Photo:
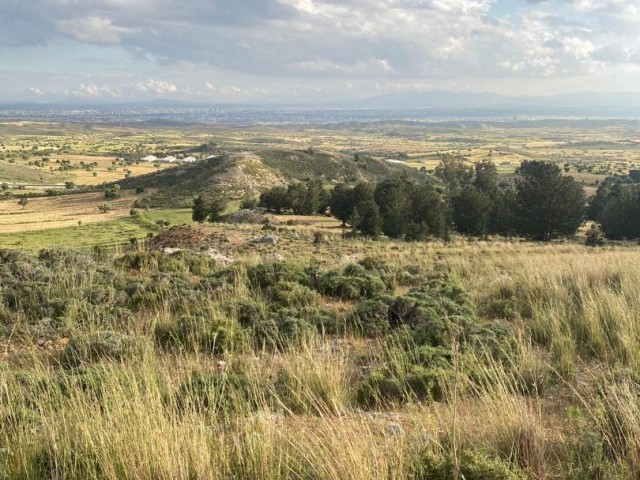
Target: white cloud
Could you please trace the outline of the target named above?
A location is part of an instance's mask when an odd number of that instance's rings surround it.
[[[151,93],[160,94],[174,93],[178,91],[177,87],[174,83],[166,81],[150,79],[145,82],[140,82],[136,84],[137,88],[142,91]]]
[[[35,87],[29,87],[28,91],[32,94],[36,96],[44,96],[44,92],[40,89]]]
[[[65,92],[74,97],[78,97],[82,98],[85,97],[89,98],[110,97],[114,98],[118,97],[118,93],[109,86],[103,85],[87,84],[81,83],[77,88],[68,90]]]
[[[0,43],[15,51],[16,46],[58,44],[71,41],[80,51],[88,45],[110,53],[112,64],[87,65],[84,73],[109,74],[116,79],[104,82],[83,77],[85,89],[77,89],[77,69],[56,65],[64,58],[42,63],[41,71],[67,69],[66,89],[92,96],[91,87],[108,88],[117,95],[167,95],[247,96],[263,90],[288,92],[319,90],[325,92],[349,90],[361,95],[363,84],[374,93],[376,83],[394,85],[461,85],[495,84],[495,79],[505,79],[515,85],[527,79],[577,79],[582,86],[597,74],[632,67],[640,60],[640,3],[635,0],[528,0],[497,15],[496,8],[515,0],[115,0],[0,0]],[[124,58],[131,60],[125,67],[117,63]],[[26,85],[39,82],[31,77]]]
[[[114,25],[110,19],[96,16],[90,16],[82,18],[77,18],[66,20],[58,20],[57,25],[59,30],[82,42],[105,44],[115,44],[121,41],[122,36],[130,32],[130,29]]]

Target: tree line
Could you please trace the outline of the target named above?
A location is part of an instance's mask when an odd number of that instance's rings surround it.
[[[434,179],[417,180],[405,174],[392,177],[379,182],[340,183],[328,190],[321,180],[315,179],[272,188],[262,193],[257,204],[274,213],[290,212],[300,215],[329,214],[362,235],[373,237],[381,235],[410,241],[431,238],[447,239],[453,231],[469,236],[484,237],[491,235],[518,236],[544,241],[574,235],[585,219],[597,222],[606,237],[612,239],[640,239],[640,171],[631,171],[629,175],[608,177],[600,183],[596,194],[588,203],[582,185],[570,176],[564,175],[561,167],[552,162],[524,160],[511,179],[500,179],[494,163],[487,159],[472,166],[465,165],[463,158],[447,157],[435,168]],[[219,221],[229,202],[221,193],[199,196],[194,200],[193,221]],[[589,232],[589,237],[598,238],[599,230],[595,228]],[[254,199],[242,203],[248,208],[256,206]]]
[[[433,173],[440,183],[415,180],[407,175],[400,175],[376,183],[338,184],[330,192],[324,189],[321,181],[315,180],[270,189],[261,195],[259,205],[275,212],[290,211],[299,214],[329,213],[361,234],[373,237],[383,234],[389,237],[410,240],[423,240],[427,238],[448,238],[452,230],[468,235],[482,237],[491,234],[523,236],[543,240],[574,234],[583,222],[586,206],[586,199],[582,186],[571,177],[563,175],[560,168],[551,162],[524,161],[518,170],[513,182],[501,182],[495,165],[488,160],[477,163],[474,167],[465,165],[463,159],[451,157],[444,159]]]

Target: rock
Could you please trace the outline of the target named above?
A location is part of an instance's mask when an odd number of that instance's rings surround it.
[[[278,253],[271,253],[273,254],[264,255],[262,258],[263,262],[271,262],[276,263],[283,262],[284,260],[284,256]]]
[[[404,435],[404,430],[400,424],[393,422],[391,422],[385,425],[385,434],[388,436],[393,436],[398,437]]]
[[[267,245],[276,245],[278,242],[279,238],[275,235],[267,235],[265,236],[260,238],[255,241],[259,243]]]
[[[178,252],[182,251],[182,249],[180,248],[176,248],[166,247],[162,249],[163,253],[167,255],[171,255]]]
[[[260,224],[265,222],[269,218],[265,216],[261,210],[253,209],[244,209],[233,213],[227,216],[226,221],[227,223],[246,224]]]
[[[360,259],[355,255],[348,255],[346,254],[341,256],[339,260],[339,264],[344,265],[344,264],[357,263]]]
[[[219,373],[221,373],[225,371],[226,367],[226,362],[223,360],[218,360],[220,361],[216,362],[216,371]]]
[[[232,264],[235,262],[235,258],[225,256],[221,254],[215,249],[210,249],[204,253],[206,255],[217,263],[222,266],[227,266]]]
[[[44,347],[46,343],[47,342],[43,339],[38,339],[36,343],[38,347]]]

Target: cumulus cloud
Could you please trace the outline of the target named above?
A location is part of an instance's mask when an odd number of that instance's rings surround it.
[[[66,20],[59,20],[57,23],[59,30],[82,42],[87,42],[107,44],[115,44],[120,42],[121,37],[130,31],[130,29],[114,25],[110,19],[93,16]]]
[[[212,70],[261,80],[243,92],[260,86],[265,78],[272,78],[274,85],[283,80],[310,79],[318,84],[333,79],[341,85],[370,78],[379,81],[447,81],[459,78],[555,78],[588,75],[614,65],[637,63],[640,41],[636,33],[640,25],[640,4],[626,0],[528,0],[500,15],[498,7],[513,0],[107,0],[39,0],[36,4],[22,0],[2,0],[0,7],[0,45],[46,45],[63,41],[106,46],[157,66],[154,76],[164,69],[188,69],[201,75],[187,88],[178,88],[179,83],[168,80],[141,80],[128,83],[135,91],[160,95],[191,91],[234,94],[234,89],[207,80],[206,72]],[[229,77],[224,84],[233,85],[236,81]]]
[[[174,93],[178,91],[177,87],[174,83],[166,81],[150,79],[145,82],[140,82],[136,84],[137,88],[142,91],[146,92],[150,92],[156,94],[161,94]]]
[[[82,83],[76,88],[67,90],[67,94],[74,97],[85,98],[91,98],[110,97],[114,98],[118,97],[117,92],[113,90],[110,86],[103,85],[87,84]]]

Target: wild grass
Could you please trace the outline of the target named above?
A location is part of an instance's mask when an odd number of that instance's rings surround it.
[[[637,247],[590,250],[575,244],[540,245],[514,242],[454,242],[450,244],[409,244],[333,239],[319,250],[302,227],[277,248],[296,249],[298,261],[266,265],[255,252],[238,253],[238,263],[226,268],[195,254],[162,255],[145,251],[93,254],[44,252],[37,256],[2,252],[0,367],[0,475],[14,479],[226,478],[352,479],[517,479],[521,478],[626,479],[640,476],[640,387],[638,373],[640,295]],[[360,268],[336,265],[347,247],[355,255],[376,251],[376,261],[361,262],[369,276],[376,276],[385,290],[374,294],[379,309],[365,317],[377,328],[351,323],[363,300],[320,291],[323,277],[348,284]],[[315,262],[302,260],[304,253],[315,253]],[[424,333],[441,327],[439,336]],[[417,311],[407,303],[418,298]],[[140,341],[134,349],[128,339]]]

